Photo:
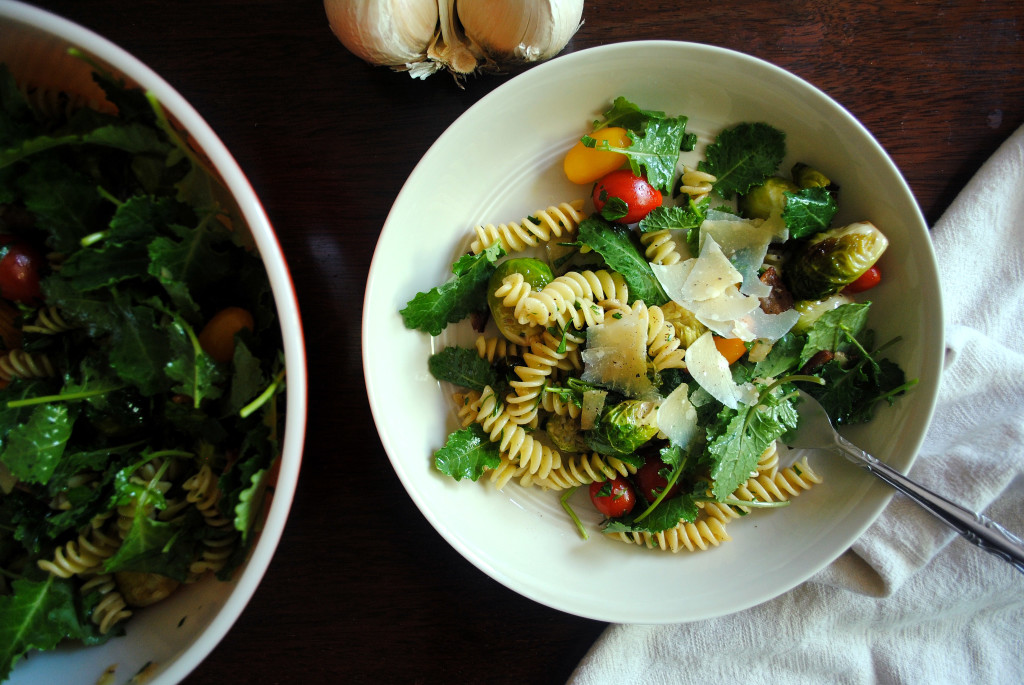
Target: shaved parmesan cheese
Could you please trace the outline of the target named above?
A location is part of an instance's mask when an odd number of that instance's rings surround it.
[[[589,430],[595,426],[598,418],[603,410],[607,395],[607,392],[602,390],[588,390],[583,393],[581,416],[581,430]]]
[[[751,383],[737,384],[733,381],[728,362],[715,346],[711,331],[705,333],[685,351],[685,362],[689,373],[698,384],[717,400],[729,408],[736,409],[740,403],[751,405],[757,402],[757,391]]]
[[[658,407],[656,421],[659,431],[667,437],[671,444],[686,447],[698,436],[697,411],[688,398],[689,387],[684,382],[673,390]]]
[[[584,371],[581,377],[584,381],[601,385],[621,392],[630,397],[640,397],[655,390],[647,375],[647,320],[628,310],[623,310],[620,318],[608,318],[601,324],[587,327],[587,347],[581,354],[584,364]]]
[[[759,280],[758,274],[773,236],[771,226],[717,212],[714,219],[706,220],[701,227],[703,242],[699,258],[667,266],[652,266],[655,275],[665,291],[675,302],[691,312],[705,326],[721,336],[749,341],[757,339],[776,340],[789,331],[800,317],[794,310],[776,314],[766,314],[760,308],[760,298],[769,296],[772,288]]]
[[[717,243],[712,237],[708,236],[705,240],[700,255],[694,264],[679,294],[686,300],[706,300],[719,296],[730,286],[738,284],[744,280],[742,274],[734,268]]]

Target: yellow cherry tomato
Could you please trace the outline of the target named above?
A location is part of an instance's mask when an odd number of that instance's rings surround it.
[[[234,354],[234,335],[243,328],[254,330],[254,320],[252,314],[246,309],[235,306],[230,306],[218,312],[208,321],[199,334],[198,338],[200,345],[205,352],[217,362],[225,363],[231,360]]]
[[[592,183],[622,166],[627,161],[626,154],[587,147],[581,142],[577,142],[566,155],[563,167],[567,177],[572,183],[583,184]],[[611,147],[626,148],[632,143],[626,130],[618,127],[607,127],[588,135],[600,143],[606,140]]]

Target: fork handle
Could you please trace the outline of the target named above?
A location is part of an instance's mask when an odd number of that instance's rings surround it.
[[[924,487],[871,455],[837,434],[835,443],[845,456],[909,497],[955,530],[970,542],[984,550],[1008,562],[1024,574],[1024,542],[1001,525],[986,516],[971,511]]]

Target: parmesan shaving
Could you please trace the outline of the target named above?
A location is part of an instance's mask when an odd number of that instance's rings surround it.
[[[694,380],[714,398],[731,409],[735,409],[741,404],[754,405],[757,400],[757,392],[752,383],[736,384],[732,377],[728,362],[715,345],[711,331],[705,333],[692,345],[686,350],[685,359],[687,369]]]
[[[630,310],[622,310],[621,318],[607,318],[604,323],[587,327],[587,347],[581,354],[584,364],[584,371],[581,377],[584,381],[607,387],[634,398],[643,396],[656,391],[647,376],[647,321]]]

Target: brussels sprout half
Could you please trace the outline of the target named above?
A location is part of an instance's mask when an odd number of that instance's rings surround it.
[[[838,292],[873,266],[888,246],[888,239],[871,222],[857,222],[841,228],[833,229],[815,235],[788,258],[784,270],[784,279],[793,296],[799,300],[820,300]]]
[[[514,273],[520,273],[533,290],[540,290],[554,278],[550,267],[542,261],[534,258],[515,258],[502,261],[491,276],[488,286],[487,302],[492,316],[500,333],[509,340],[518,344],[526,344],[527,334],[538,328],[532,324],[521,324],[517,321],[512,308],[504,305],[501,298],[495,297],[494,292],[499,288],[506,277]]]
[[[657,404],[649,401],[630,399],[621,402],[605,410],[594,428],[586,433],[587,444],[592,449],[602,454],[622,458],[630,455],[654,437],[659,431],[656,423],[657,411]]]

